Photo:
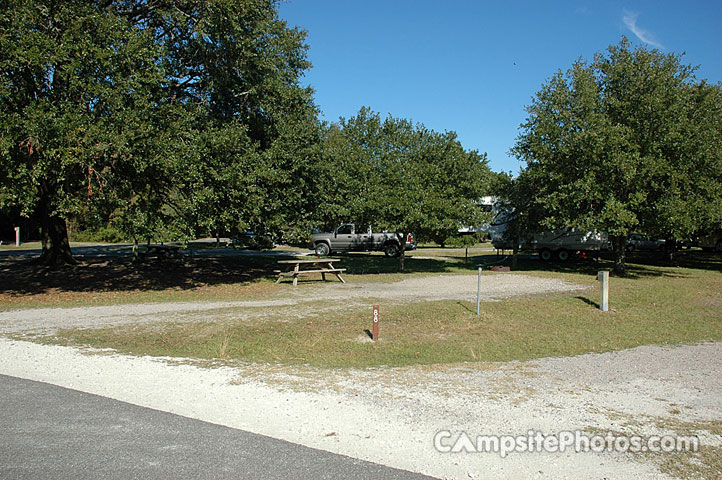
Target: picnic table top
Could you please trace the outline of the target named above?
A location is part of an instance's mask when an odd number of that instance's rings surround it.
[[[317,263],[326,262],[326,263],[338,261],[342,259],[334,258],[316,258],[312,259],[307,259],[285,260],[281,260],[276,263],[283,264],[291,264],[312,263]]]

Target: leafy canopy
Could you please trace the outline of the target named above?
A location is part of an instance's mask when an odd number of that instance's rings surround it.
[[[45,238],[49,250],[64,236],[64,221],[73,217],[111,219],[129,235],[143,237],[192,235],[203,229],[227,229],[285,225],[295,218],[305,220],[310,209],[308,198],[298,193],[313,181],[309,163],[318,148],[319,128],[311,89],[300,86],[299,78],[310,65],[306,58],[305,33],[279,20],[274,0],[138,0],[92,1],[8,0],[0,11],[0,208],[19,207],[24,215],[40,214],[44,229],[57,234],[55,239]]]
[[[477,224],[482,213],[475,203],[485,192],[491,177],[485,155],[463,149],[453,132],[439,133],[411,121],[390,116],[382,120],[379,114],[363,107],[357,115],[329,127],[323,142],[325,167],[330,180],[325,198],[323,215],[329,225],[351,220],[391,231],[414,232],[428,239],[441,230],[454,234],[460,226]]]
[[[580,59],[566,72],[558,72],[544,84],[527,110],[529,115],[511,152],[528,164],[517,180],[518,197],[528,199],[522,210],[542,227],[574,227],[600,230],[620,239],[625,238],[633,231],[641,231],[657,237],[682,239],[694,232],[720,223],[722,212],[722,91],[720,85],[710,85],[694,77],[695,68],[682,63],[681,56],[638,47],[634,49],[624,37],[618,45],[609,47],[607,54],[597,53],[590,64]]]

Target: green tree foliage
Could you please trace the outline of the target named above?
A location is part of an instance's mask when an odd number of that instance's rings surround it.
[[[155,31],[181,32],[168,46],[173,95],[186,103],[203,105],[196,124],[203,127],[197,139],[196,157],[186,166],[185,198],[191,198],[190,222],[213,232],[251,229],[285,234],[292,237],[310,223],[309,214],[312,210],[314,178],[312,161],[317,158],[320,129],[311,89],[300,87],[299,78],[310,65],[306,58],[305,32],[289,28],[278,18],[274,0],[218,0],[203,1],[168,2],[168,7],[149,12],[146,16]],[[173,14],[180,8],[186,15]]]
[[[144,238],[175,237],[197,233],[197,228],[211,230],[287,226],[291,217],[307,221],[310,199],[301,193],[315,180],[309,166],[318,147],[319,129],[311,90],[300,86],[298,80],[308,65],[303,31],[289,28],[278,18],[275,0],[136,0],[96,1],[4,0],[0,5],[0,209],[18,205],[24,214],[39,213],[42,220],[44,262],[72,262],[64,220],[71,218],[111,217],[130,236]]]
[[[0,181],[2,207],[11,204],[19,205],[25,215],[38,210],[42,223],[44,257],[52,263],[72,260],[68,246],[65,219],[70,215],[88,210],[97,202],[112,201],[119,191],[113,188],[122,171],[142,176],[144,168],[150,168],[160,177],[170,169],[155,133],[160,119],[172,124],[177,120],[171,102],[160,103],[157,92],[164,78],[159,63],[161,53],[150,32],[142,32],[122,16],[103,13],[98,3],[81,1],[55,2],[11,1],[3,3],[0,15],[0,132],[2,139]]]
[[[468,261],[468,249],[476,245],[482,241],[482,236],[479,234],[470,234],[458,235],[446,238],[450,246],[457,248],[464,248],[465,252],[465,261]]]
[[[624,273],[624,245],[630,233],[640,231],[656,237],[680,239],[720,221],[722,214],[722,105],[721,87],[696,80],[693,68],[682,63],[681,56],[638,47],[634,49],[624,37],[618,45],[609,47],[607,54],[597,53],[592,63],[578,61],[566,72],[558,72],[544,84],[527,110],[529,115],[512,152],[527,163],[519,178],[513,181],[519,212],[526,217],[526,227],[595,229],[609,234],[615,247],[617,272]]]
[[[329,127],[325,136],[323,156],[328,188],[322,189],[324,197],[322,215],[328,226],[350,220],[397,233],[400,239],[405,239],[409,232],[428,238],[440,231],[456,232],[460,226],[477,224],[484,215],[474,202],[484,194],[490,180],[491,174],[484,155],[477,152],[464,150],[453,132],[438,133],[418,124],[389,116],[382,120],[380,115],[367,108],[362,108],[357,115]],[[403,250],[400,262],[403,270]]]

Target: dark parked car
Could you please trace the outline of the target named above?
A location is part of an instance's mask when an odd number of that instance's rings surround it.
[[[718,231],[718,232],[700,237],[699,242],[699,246],[708,251],[713,251],[722,252],[722,231]]]
[[[627,252],[640,251],[662,251],[665,246],[665,241],[661,240],[652,240],[642,234],[632,234],[628,240],[626,246]]]

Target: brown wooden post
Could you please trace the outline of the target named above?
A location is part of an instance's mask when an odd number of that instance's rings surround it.
[[[293,272],[294,272],[293,279],[293,286],[295,287],[297,286],[298,278],[298,273],[300,269],[300,264],[298,263],[296,263]]]
[[[377,305],[373,305],[373,316],[372,335],[372,339],[373,341],[377,341],[379,336],[379,306]]]

